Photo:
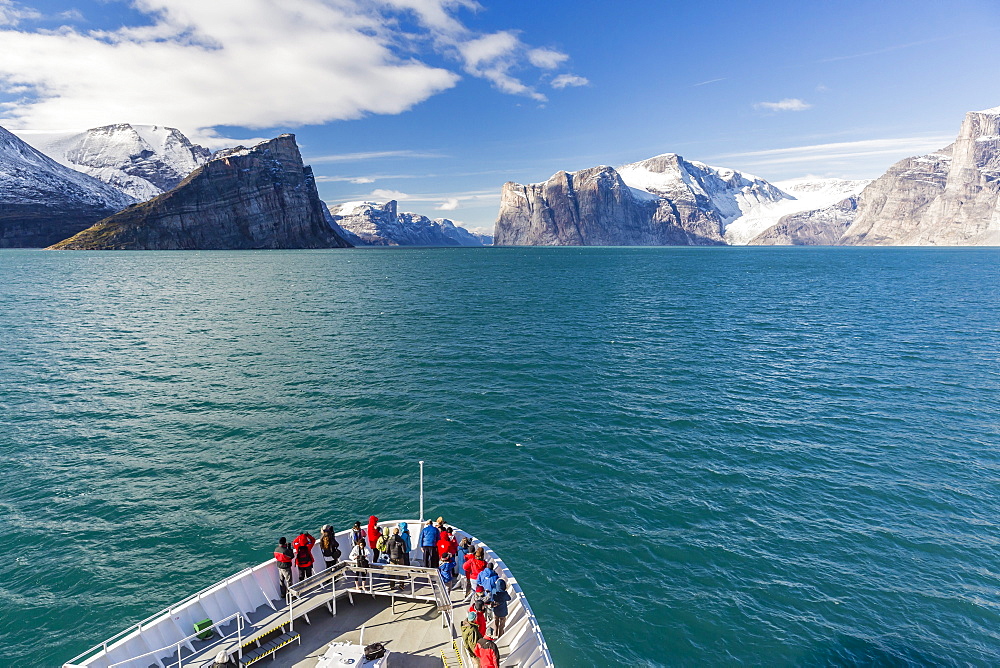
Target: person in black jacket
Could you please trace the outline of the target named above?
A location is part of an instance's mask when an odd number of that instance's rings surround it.
[[[285,537],[281,537],[278,544],[274,552],[274,557],[277,563],[279,576],[279,584],[282,598],[285,597],[288,589],[292,584],[292,563],[294,559],[294,554]]]
[[[386,542],[386,548],[389,558],[390,564],[405,565],[406,549],[406,545],[400,535],[400,529],[397,527],[392,530],[392,534]],[[405,584],[401,581],[394,586],[400,589],[405,589]]]

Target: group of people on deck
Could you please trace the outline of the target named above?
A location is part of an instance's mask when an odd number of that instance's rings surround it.
[[[465,646],[480,668],[493,668],[499,666],[499,652],[495,640],[504,633],[511,599],[506,583],[496,571],[493,563],[486,561],[484,548],[475,547],[468,536],[457,541],[454,528],[446,525],[440,516],[436,521],[428,520],[416,537],[423,567],[436,568],[449,592],[464,581],[464,600],[471,604],[461,623],[461,633]],[[347,559],[359,568],[367,568],[376,563],[411,565],[410,554],[415,550],[407,522],[400,522],[395,528],[380,527],[375,515],[369,517],[367,527],[356,521],[351,530],[351,551]],[[298,568],[300,581],[313,575],[312,550],[317,541],[310,533],[302,533],[289,545],[285,537],[281,537],[274,554],[279,570],[279,580],[282,598],[292,584],[291,568],[293,564]],[[321,531],[320,545],[327,569],[336,564],[341,556],[333,528],[325,524]],[[363,588],[363,577],[359,571],[356,586]],[[405,584],[390,582],[390,586],[405,588]]]

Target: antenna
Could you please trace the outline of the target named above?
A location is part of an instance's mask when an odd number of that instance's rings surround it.
[[[419,524],[423,525],[424,517],[424,460],[419,461],[420,471],[420,488],[419,511]]]

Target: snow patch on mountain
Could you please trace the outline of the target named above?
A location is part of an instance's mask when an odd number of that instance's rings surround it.
[[[117,210],[134,203],[135,199],[89,176],[63,166],[4,129],[0,127],[0,201],[15,204],[37,203],[46,207],[55,199],[73,200],[88,206],[97,206]]]
[[[141,202],[174,188],[195,169],[209,160],[213,154],[208,149],[192,143],[178,129],[161,126],[121,123],[77,132],[42,132],[26,131],[21,133],[24,140],[61,164],[94,177],[117,188]]]
[[[398,211],[396,200],[391,200],[385,203],[367,202],[348,202],[330,208],[335,225],[349,233],[347,238],[356,245],[382,246],[484,246],[482,237],[469,231],[450,220],[441,218],[433,220],[419,214]]]
[[[801,178],[776,182],[772,185],[781,190],[787,197],[771,202],[760,202],[755,206],[748,206],[739,217],[733,219],[726,227],[724,237],[727,243],[734,245],[745,245],[769,228],[776,224],[784,216],[829,208],[848,198],[857,196],[869,184],[871,180],[848,180],[832,178],[821,179],[813,178]]]

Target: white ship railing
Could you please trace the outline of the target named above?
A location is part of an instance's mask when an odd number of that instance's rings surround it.
[[[212,625],[219,628],[236,621],[239,638],[250,621],[247,615],[265,605],[277,610],[274,602],[281,601],[276,561],[272,560],[245,569],[196,593],[125,629],[63,664],[63,668],[147,668],[154,664],[162,668],[179,665],[180,650],[185,647],[193,653],[196,634],[191,633],[195,623],[205,619],[222,620]],[[488,562],[492,561],[499,576],[507,582],[507,591],[511,596],[505,634],[496,641],[502,649],[502,666],[529,668],[550,668],[552,659],[538,623],[517,580],[506,565],[492,549],[469,533],[456,528],[456,538],[470,537],[475,547],[483,547]],[[449,611],[444,619],[455,637],[465,666],[475,665],[465,651],[459,627],[461,616],[455,618]],[[344,556],[350,553],[349,530],[337,533],[339,546]],[[318,542],[312,550],[317,564],[325,563]],[[418,530],[422,527],[417,520],[402,520]],[[382,527],[394,527],[399,521],[379,522]],[[415,544],[411,556],[418,557],[420,550]]]

